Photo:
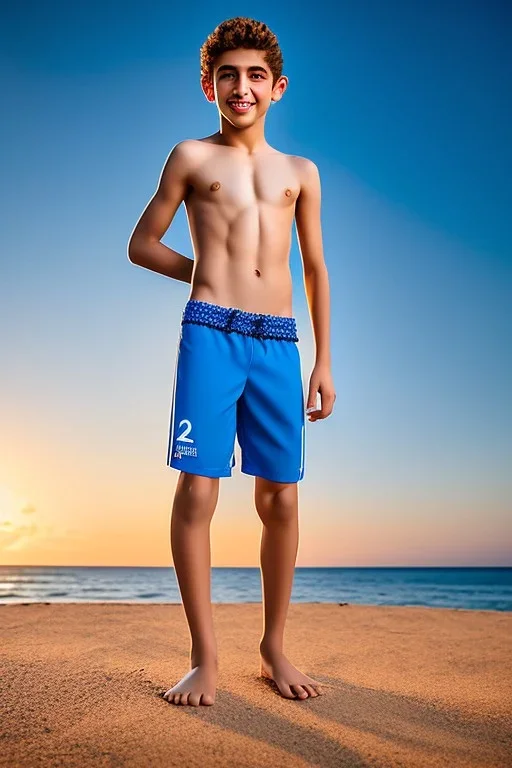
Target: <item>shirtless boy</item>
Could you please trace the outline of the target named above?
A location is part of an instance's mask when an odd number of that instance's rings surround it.
[[[210,598],[210,524],[218,499],[220,477],[232,476],[235,433],[242,453],[241,471],[255,477],[254,494],[256,510],[262,521],[261,559],[264,605],[264,627],[259,646],[261,675],[274,681],[283,698],[304,699],[322,694],[321,684],[295,668],[283,653],[284,626],[291,594],[298,543],[298,483],[304,475],[305,417],[313,422],[331,415],[336,395],[331,374],[329,281],[323,254],[320,214],[321,195],[318,169],[311,160],[278,152],[265,141],[264,125],[270,105],[282,99],[289,80],[282,73],[282,57],[275,35],[261,22],[239,17],[221,23],[201,47],[201,85],[208,102],[215,103],[220,115],[220,130],[209,137],[180,141],[168,155],[156,191],[133,230],[127,250],[130,262],[191,285],[190,296],[183,310],[172,398],[167,465],[180,470],[172,509],[171,544],[174,565],[191,636],[191,669],[163,697],[173,704],[212,705],[216,700],[217,652]],[[295,217],[308,303],[315,340],[316,356],[305,409],[295,320],[292,314],[292,287],[289,259],[292,223]],[[188,217],[194,257],[193,261],[160,242],[183,200]]]

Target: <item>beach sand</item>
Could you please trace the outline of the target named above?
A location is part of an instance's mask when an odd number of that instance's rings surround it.
[[[511,676],[512,614],[488,611],[326,604],[291,604],[288,615],[284,649],[292,664],[324,684],[324,695],[300,701],[283,699],[271,682],[260,679],[258,648],[262,625],[261,604],[213,604],[213,612],[219,652],[219,681],[215,705],[197,707],[168,704],[161,695],[189,670],[190,638],[181,604],[72,604],[0,605],[1,717],[0,766],[181,766],[238,766],[242,767],[361,766],[495,766],[501,768],[512,765],[512,683]]]

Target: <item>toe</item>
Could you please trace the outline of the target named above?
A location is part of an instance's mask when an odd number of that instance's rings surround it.
[[[318,695],[316,691],[312,685],[304,685],[303,687],[306,689],[310,697],[317,697]]]
[[[293,684],[291,687],[295,689],[297,693],[298,698],[303,699],[307,698],[309,694],[308,694],[306,690],[304,690],[303,686],[299,684]]]
[[[202,694],[201,704],[205,705],[209,705],[210,706],[214,704],[214,698],[211,694],[205,693],[206,694]]]
[[[198,706],[201,698],[201,694],[199,693],[190,693],[188,700],[188,703],[193,706]]]
[[[181,702],[179,702],[183,705],[187,705],[188,704],[188,700],[189,692],[188,692],[181,694]]]
[[[174,704],[179,704],[181,695],[180,693],[175,693],[171,698]]]
[[[297,698],[297,695],[290,685],[283,684],[279,686],[278,686],[281,693],[285,698],[293,699]]]

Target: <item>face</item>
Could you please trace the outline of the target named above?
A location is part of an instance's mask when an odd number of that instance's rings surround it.
[[[265,60],[265,52],[252,49],[238,49],[224,52],[215,61],[212,80],[203,78],[201,82],[206,98],[212,102],[216,101],[220,112],[233,125],[246,127],[265,114],[272,101],[277,102],[282,96],[287,86],[288,80],[285,76],[281,76],[272,87],[272,74]]]

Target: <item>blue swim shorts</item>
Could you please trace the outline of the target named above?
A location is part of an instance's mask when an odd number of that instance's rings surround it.
[[[235,435],[241,448],[241,472],[262,477],[275,482],[295,483],[304,477],[305,443],[305,407],[296,324],[293,317],[265,314],[259,314],[189,298],[183,311],[177,351],[170,416],[167,465],[184,472],[212,477],[229,477],[235,464]]]

